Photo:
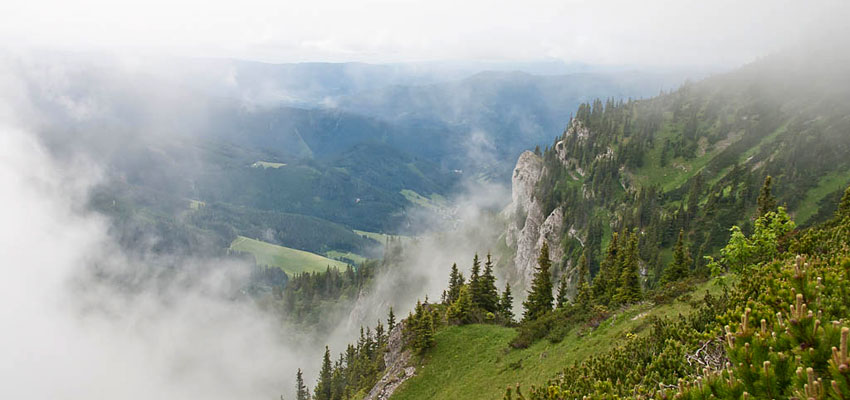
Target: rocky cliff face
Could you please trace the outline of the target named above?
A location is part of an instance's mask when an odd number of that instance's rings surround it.
[[[405,320],[396,325],[389,335],[388,339],[387,352],[384,356],[385,368],[385,373],[363,400],[384,400],[389,399],[396,389],[405,381],[414,375],[416,368],[410,365],[412,353],[409,349],[404,349],[403,334],[403,325]]]
[[[539,200],[534,198],[534,189],[544,172],[542,158],[527,150],[520,156],[513,173],[512,180],[512,203],[507,206],[503,213],[508,222],[508,226],[505,237],[506,245],[516,251],[513,261],[517,280],[524,287],[531,281],[540,251],[544,242],[548,242],[550,250],[549,258],[556,262],[560,261],[563,256],[560,244],[560,234],[563,228],[563,214],[560,208],[553,210],[548,216],[544,215]]]

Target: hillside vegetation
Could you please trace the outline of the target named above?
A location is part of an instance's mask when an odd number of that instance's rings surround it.
[[[705,268],[704,255],[711,255],[727,242],[731,225],[739,225],[749,233],[760,187],[768,175],[772,177],[772,193],[799,224],[810,225],[829,219],[844,188],[850,183],[850,118],[850,88],[844,72],[850,63],[812,50],[812,54],[781,54],[769,57],[735,71],[683,86],[678,90],[647,100],[597,100],[579,107],[565,132],[543,151],[544,172],[535,191],[545,216],[557,209],[562,211],[565,223],[559,235],[564,256],[555,262],[556,277],[564,275],[574,281],[580,255],[587,250],[592,275],[598,272],[607,230],[620,231],[637,229],[641,233],[638,245],[642,262],[648,267],[644,285],[656,285],[681,230],[693,261],[691,269]]]
[[[673,302],[656,306],[650,303],[637,304],[623,309],[596,327],[581,326],[557,341],[541,340],[524,349],[511,349],[511,343],[517,335],[516,328],[482,324],[448,327],[435,333],[435,346],[425,353],[421,361],[423,367],[394,395],[392,399],[447,399],[470,398],[489,399],[500,398],[504,393],[504,385],[521,382],[542,384],[566,365],[581,361],[588,357],[606,351],[610,343],[650,334],[653,318],[672,318],[682,314],[689,315],[702,300],[707,292],[717,295],[721,288],[714,281],[699,285]]]
[[[750,398],[850,398],[850,360],[847,355],[850,311],[850,189],[845,190],[850,179],[850,89],[844,72],[850,63],[813,54],[781,54],[648,100],[597,101],[580,106],[563,135],[550,146],[536,152],[545,166],[533,194],[545,214],[563,212],[563,230],[555,233],[562,258],[550,261],[550,241],[543,240],[520,316],[515,317],[510,285],[499,294],[489,254],[482,270],[477,254],[467,277],[454,265],[448,275],[448,285],[439,302],[421,301],[404,321],[403,336],[417,374],[406,381],[392,398],[618,399],[623,398],[745,399]],[[315,392],[316,400],[360,398],[378,379],[386,339],[376,336],[377,352],[366,364],[351,364],[345,355],[322,370]],[[804,219],[801,230],[794,217]],[[365,367],[370,378],[361,379]]]

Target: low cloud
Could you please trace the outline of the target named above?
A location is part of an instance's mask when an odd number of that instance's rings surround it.
[[[230,399],[268,399],[291,393],[296,367],[314,365],[318,348],[239,295],[239,289],[246,278],[244,264],[214,259],[173,259],[142,254],[127,254],[110,238],[106,218],[85,210],[89,191],[103,176],[95,159],[66,153],[61,159],[48,152],[31,128],[39,124],[28,118],[34,109],[27,99],[25,86],[4,75],[0,88],[6,89],[0,103],[0,215],[0,255],[4,265],[0,282],[1,377],[0,398],[13,398]]]

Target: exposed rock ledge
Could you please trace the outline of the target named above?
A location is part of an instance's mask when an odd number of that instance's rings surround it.
[[[558,237],[563,227],[563,212],[560,207],[552,211],[548,216],[544,215],[539,201],[534,198],[534,189],[544,173],[542,158],[527,150],[518,159],[512,178],[512,203],[502,212],[508,221],[508,227],[505,237],[506,245],[515,250],[514,266],[519,280],[523,287],[530,282],[535,270],[537,259],[544,240],[548,242],[550,250],[549,258],[559,263],[563,255]]]
[[[398,323],[390,333],[387,346],[388,352],[384,355],[385,369],[385,373],[365,398],[365,400],[387,400],[400,385],[415,374],[416,368],[410,365],[412,354],[409,349],[404,349],[403,334],[402,335],[404,321]]]

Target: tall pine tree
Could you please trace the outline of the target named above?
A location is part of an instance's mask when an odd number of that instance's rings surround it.
[[[296,400],[309,400],[309,392],[307,388],[304,383],[303,376],[301,369],[299,368],[296,375]]]
[[[593,278],[592,293],[594,300],[604,305],[608,304],[612,296],[610,288],[615,286],[619,277],[615,276],[617,268],[619,247],[619,236],[617,232],[614,232],[607,249],[605,258],[601,261],[599,273]]]
[[[589,261],[587,255],[587,249],[585,249],[580,257],[578,265],[577,282],[576,288],[577,288],[576,296],[573,303],[583,308],[589,306],[592,301],[591,294],[591,290],[588,281],[590,275],[589,272]]]
[[[663,280],[665,282],[672,282],[687,277],[689,273],[692,262],[687,246],[684,240],[684,231],[680,231],[678,238],[673,251],[673,261],[668,266],[664,273]]]
[[[459,272],[456,262],[452,266],[450,275],[449,286],[446,297],[447,304],[451,304],[457,300],[459,296],[461,287],[465,284],[463,275]]]
[[[630,237],[627,243],[622,251],[620,270],[619,285],[615,298],[616,303],[627,304],[639,301],[641,298],[641,288],[639,272],[639,258],[637,249],[638,245],[638,236],[635,232]]]
[[[552,292],[553,288],[550,271],[551,263],[549,259],[549,251],[547,242],[544,241],[538,260],[538,265],[532,281],[527,300],[523,303],[524,309],[523,320],[528,321],[534,320],[552,310],[553,298]]]
[[[506,324],[512,324],[514,316],[513,313],[513,299],[510,286],[510,283],[506,283],[505,289],[503,291],[499,301],[499,312],[501,317]]]
[[[332,396],[332,376],[333,372],[329,349],[326,345],[326,350],[324,354],[322,365],[317,384],[314,390],[314,400],[331,400]]]
[[[772,193],[772,178],[769,174],[765,179],[757,200],[758,209],[757,213],[757,217],[763,217],[769,212],[776,211],[777,206],[777,202]]]
[[[495,283],[496,280],[493,271],[493,265],[491,256],[488,252],[484,266],[484,270],[479,280],[479,307],[486,312],[491,312],[495,314],[498,310],[499,295]]]
[[[478,254],[476,253],[473,259],[473,263],[468,284],[472,301],[475,307],[481,308],[483,297],[483,289],[481,279],[480,263]]]
[[[395,316],[392,305],[389,309],[387,326],[388,324],[388,332],[391,333],[394,328],[396,324]]]
[[[562,275],[559,281],[559,285],[557,291],[556,304],[556,308],[562,308],[566,306],[569,302],[567,294],[567,282],[566,275]]]

